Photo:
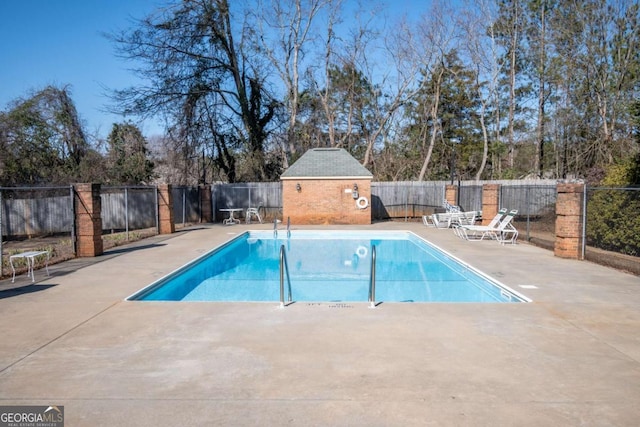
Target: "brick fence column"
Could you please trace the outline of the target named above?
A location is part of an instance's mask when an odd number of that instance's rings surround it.
[[[458,203],[458,185],[446,184],[445,189],[445,200],[451,205],[457,205]]]
[[[170,185],[165,184],[157,186],[158,198],[158,217],[159,224],[158,230],[159,234],[170,234],[175,232],[175,228],[172,197],[172,186]]]
[[[488,225],[498,212],[499,206],[500,184],[483,184],[482,189],[482,225]]]
[[[81,257],[93,257],[103,254],[103,249],[102,232],[100,184],[85,183],[85,184],[74,184],[74,203],[76,230],[76,256]]]
[[[212,197],[211,185],[199,185],[200,208],[201,207],[200,221],[204,223],[209,223],[213,222]]]
[[[582,259],[582,239],[583,217],[584,184],[580,183],[558,183],[557,188],[556,213],[555,234],[556,232],[554,251],[554,255],[563,258],[578,259]]]

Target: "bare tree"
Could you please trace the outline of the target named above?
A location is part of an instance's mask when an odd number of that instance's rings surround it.
[[[256,16],[259,27],[259,34],[260,44],[279,76],[286,90],[285,100],[288,111],[288,125],[286,133],[286,142],[289,153],[295,155],[296,151],[295,136],[298,117],[301,67],[306,52],[305,45],[313,40],[312,30],[317,16],[323,8],[335,11],[339,6],[341,0],[272,0],[267,2],[268,6],[259,2],[257,10],[261,12]],[[283,156],[284,166],[288,166],[287,156]]]
[[[215,156],[224,160],[230,181],[236,180],[233,157],[245,150],[245,160],[252,172],[243,178],[265,180],[270,178],[265,160],[265,147],[269,125],[275,113],[276,104],[266,89],[258,58],[250,57],[244,37],[250,32],[246,22],[233,19],[228,0],[185,0],[137,22],[137,28],[111,36],[121,55],[142,65],[134,71],[148,82],[147,86],[137,86],[115,91],[113,97],[116,102],[115,112],[141,116],[161,114],[170,117],[179,138],[193,147],[186,147],[185,155],[202,145],[206,139],[216,139],[222,146]],[[233,26],[239,22],[241,26],[240,31]],[[217,108],[216,114],[211,114],[210,108]]]
[[[476,172],[475,180],[480,180],[487,164],[489,152],[489,146],[492,139],[496,141],[500,141],[500,110],[498,89],[499,69],[498,55],[494,29],[495,13],[487,1],[482,0],[474,3],[476,7],[466,7],[464,13],[460,15],[458,26],[463,29],[464,37],[462,47],[467,53],[470,62],[476,70],[477,77],[475,89],[481,104],[481,110],[479,114],[479,121],[481,128],[483,148],[481,163]],[[493,111],[493,132],[488,131],[490,124],[487,123],[488,110]]]
[[[596,161],[601,160],[611,163],[630,149],[629,140],[623,138],[616,140],[623,123],[628,123],[628,111],[634,94],[637,89],[637,77],[640,72],[640,6],[637,1],[625,0],[614,2],[607,2],[600,0],[589,0],[578,17],[585,31],[585,46],[584,67],[588,96],[595,101],[594,109],[599,119],[599,130],[593,148],[596,151],[592,154]]]
[[[536,153],[534,161],[534,170],[541,179],[544,173],[544,151],[545,131],[546,115],[545,110],[547,97],[548,97],[546,88],[547,86],[547,41],[546,43],[547,33],[546,29],[547,23],[547,0],[542,0],[537,2],[539,12],[537,21],[534,26],[534,31],[538,34],[537,41],[537,54],[538,60],[536,69],[538,76],[538,106],[536,132]]]
[[[514,162],[516,110],[518,105],[517,90],[519,81],[518,76],[520,72],[521,60],[521,42],[523,35],[523,23],[524,17],[522,0],[498,0],[499,8],[499,16],[495,26],[498,42],[502,44],[506,52],[506,57],[504,61],[504,68],[507,75],[508,99],[507,136],[508,160],[508,168],[514,168]]]
[[[419,27],[419,34],[418,43],[413,48],[420,60],[419,64],[423,74],[431,80],[431,100],[427,104],[428,108],[427,112],[429,131],[424,131],[423,149],[426,149],[418,180],[422,181],[426,175],[438,137],[442,137],[442,129],[440,115],[440,103],[441,87],[446,69],[445,57],[450,50],[454,48],[457,36],[451,17],[446,15],[443,9],[434,7],[428,17],[424,19]],[[428,142],[424,148],[427,133],[429,135]]]
[[[394,118],[400,111],[401,107],[414,97],[419,89],[418,78],[419,72],[425,56],[418,54],[419,50],[415,50],[415,37],[412,31],[406,23],[395,24],[395,30],[385,41],[384,60],[389,70],[381,76],[379,85],[384,92],[384,103],[376,103],[377,108],[375,124],[368,138],[367,146],[362,164],[366,167],[373,161],[374,149],[383,134],[392,126]],[[367,60],[366,67],[372,80],[379,74],[377,64]]]
[[[335,66],[336,60],[336,53],[338,40],[335,27],[341,23],[341,10],[342,2],[338,1],[333,8],[331,8],[326,20],[326,34],[322,44],[323,48],[318,63],[322,65],[319,67],[314,66],[310,67],[309,74],[313,84],[314,92],[318,94],[319,101],[327,123],[327,134],[329,141],[329,145],[334,148],[337,144],[336,137],[336,106],[332,101],[331,69]],[[323,78],[313,77],[317,74]]]

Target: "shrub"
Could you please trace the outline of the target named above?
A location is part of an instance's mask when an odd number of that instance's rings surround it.
[[[587,210],[587,243],[592,246],[629,255],[640,256],[640,207],[640,191],[638,187],[640,176],[640,154],[636,157],[612,166],[607,171],[601,185],[606,188],[592,190],[589,195]]]

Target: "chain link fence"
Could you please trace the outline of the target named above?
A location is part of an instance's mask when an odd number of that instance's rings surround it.
[[[202,217],[202,208],[201,204],[200,191],[198,187],[178,186],[180,187],[172,187],[173,212],[174,216],[174,222],[183,226],[185,226],[190,223],[200,222]]]
[[[45,187],[41,188],[0,188],[0,254],[3,255],[0,276],[6,272],[9,254],[26,250],[49,250],[54,258],[65,259],[74,257],[74,187]],[[583,241],[586,246],[634,257],[640,256],[640,188],[609,188],[585,187],[585,210]],[[482,183],[500,183],[499,207],[519,210],[515,220],[522,239],[546,241],[552,249],[555,238],[555,207],[557,195],[556,181],[523,181],[459,182],[457,203],[464,210],[482,210]],[[101,191],[103,238],[114,235],[124,242],[131,240],[130,231],[145,230],[149,232],[143,236],[135,235],[135,239],[158,233],[157,188],[152,186],[116,187],[103,186]],[[373,221],[389,220],[420,221],[422,216],[442,211],[447,181],[432,182],[371,182],[371,212]],[[282,186],[280,182],[267,183],[217,184],[212,186],[212,201],[215,223],[227,216],[219,209],[257,207],[266,222],[282,216]],[[202,209],[199,187],[172,187],[174,223],[184,225],[201,221]]]
[[[371,182],[371,198],[372,220],[376,221],[380,220],[399,219],[409,220],[422,217],[424,215],[429,215],[442,208],[445,195],[445,187],[446,183],[443,181],[435,181],[431,182]]]
[[[521,181],[494,181],[479,183],[475,181],[462,181],[457,183],[458,188],[456,204],[464,211],[481,211],[483,206],[482,193],[484,183],[493,183],[500,184],[499,207],[519,210],[514,222],[521,223],[522,237],[528,240],[535,237],[552,242],[555,236],[555,206],[557,193],[556,180],[532,181],[523,180]],[[444,211],[443,204],[445,197],[445,189],[449,181],[433,181],[429,182],[373,182],[371,186],[372,195],[372,220],[421,220],[422,216]]]
[[[112,233],[124,232],[127,240],[129,240],[129,232],[133,230],[137,230],[157,227],[157,204],[156,187],[150,186],[120,187],[122,186],[110,187],[101,187],[101,207],[102,225],[103,233]]]
[[[5,275],[10,269],[9,257],[14,254],[28,250],[49,251],[52,262],[57,262],[75,257],[75,231],[74,190],[72,186],[65,187],[39,187],[35,188],[13,187],[0,187],[0,277]],[[104,249],[157,234],[158,226],[158,211],[157,188],[153,186],[101,186],[101,214]],[[199,222],[201,218],[200,193],[198,187],[173,187],[172,192],[174,215],[174,221],[185,226],[189,223]],[[14,267],[21,269],[26,268],[25,260],[14,260]]]
[[[74,222],[73,207],[73,188],[69,186],[63,187],[42,187],[34,188],[6,187],[0,188],[0,277],[9,271],[9,256],[27,249],[41,251],[46,250],[54,257],[65,259],[72,258],[75,253],[73,245]],[[27,268],[26,259],[20,258],[13,263],[15,268],[19,270]]]
[[[535,184],[501,185],[500,190],[500,207],[518,211],[514,221],[522,236],[527,240],[535,238],[552,243],[555,239],[555,213],[557,194],[557,188],[555,183],[551,184]]]
[[[214,221],[219,222],[228,217],[228,213],[220,211],[220,209],[244,209],[237,217],[243,219],[247,208],[256,208],[264,222],[270,222],[276,219],[282,219],[282,186],[280,182],[267,182],[263,183],[243,183],[225,184],[221,183],[212,185]]]

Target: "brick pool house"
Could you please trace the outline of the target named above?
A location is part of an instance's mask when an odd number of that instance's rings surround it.
[[[283,204],[283,220],[289,218],[292,224],[371,224],[371,183],[373,175],[345,150],[340,148],[317,148],[309,150],[304,154],[281,175]]]

